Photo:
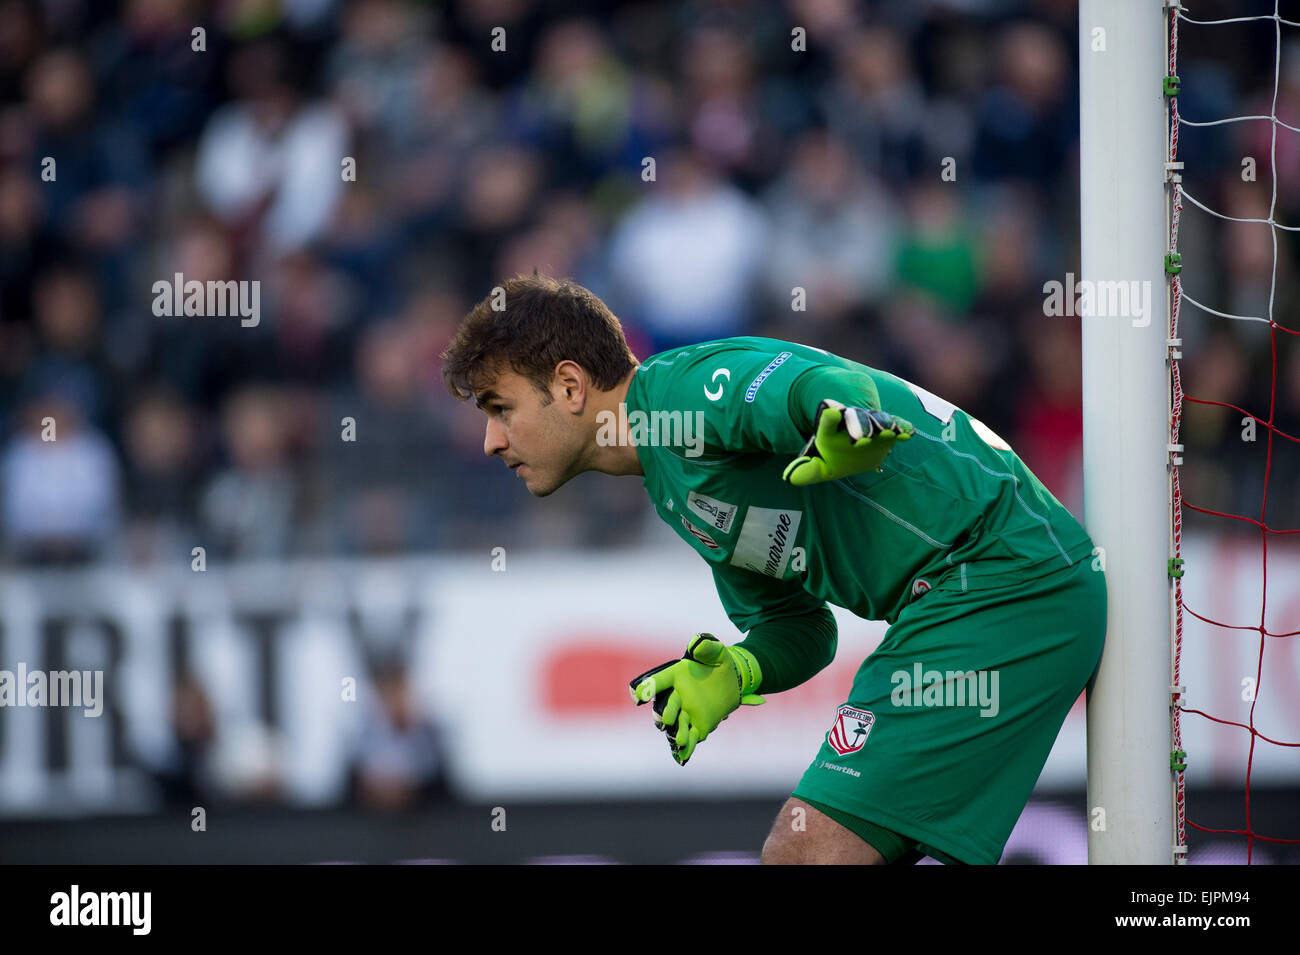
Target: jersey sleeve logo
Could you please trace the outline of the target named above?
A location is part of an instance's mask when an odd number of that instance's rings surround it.
[[[757,392],[767,378],[788,359],[792,357],[792,352],[785,351],[781,353],[760,372],[747,388],[744,401],[752,403],[755,399]]]
[[[703,388],[707,398],[711,401],[717,401],[723,396],[723,385],[718,384],[716,392],[710,391],[707,385]],[[728,368],[722,367],[714,370],[711,381],[716,384],[720,375],[729,382],[731,374]]]

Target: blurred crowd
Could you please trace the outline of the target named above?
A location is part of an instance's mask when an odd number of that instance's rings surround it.
[[[138,761],[156,785],[160,804],[168,807],[270,805],[293,802],[286,779],[287,745],[282,734],[264,722],[250,719],[222,726],[207,686],[192,674],[181,674],[172,685],[169,743],[165,750]],[[388,813],[456,798],[451,776],[445,725],[429,716],[412,683],[407,660],[396,658],[371,660],[363,691],[359,692],[360,714],[346,734],[342,787],[329,799]]]
[[[7,564],[189,561],[193,545],[220,559],[393,553],[497,546],[612,546],[643,540],[651,514],[639,483],[588,476],[541,504],[482,450],[484,418],[442,391],[438,359],[461,315],[505,276],[534,270],[571,277],[601,295],[623,322],[638,358],[677,344],[745,333],[800,340],[901,375],[960,405],[1004,436],[1057,496],[1082,515],[1079,320],[1044,316],[1044,283],[1078,272],[1078,8],[1067,0],[972,0],[611,3],[590,14],[541,0],[200,2],[196,0],[0,0],[0,549]],[[1296,242],[1264,225],[1223,222],[1190,207],[1183,215],[1184,282],[1196,299],[1231,315],[1268,315],[1295,330]],[[1273,23],[1183,29],[1183,116],[1201,120],[1270,112],[1273,95]],[[1269,417],[1274,350],[1268,325],[1211,316],[1184,307],[1186,392]],[[1259,518],[1269,430],[1243,441],[1240,413],[1193,403],[1186,413],[1184,491],[1194,504]],[[1271,123],[1256,121],[1183,131],[1186,188],[1225,216],[1267,218],[1274,167]],[[153,284],[183,278],[260,281],[262,318],[156,316]],[[1269,523],[1300,527],[1299,446],[1278,436],[1272,443]],[[1276,333],[1276,427],[1300,436],[1300,342]],[[1300,225],[1300,133],[1277,129],[1277,221]],[[1276,115],[1300,126],[1300,50],[1284,31]],[[806,30],[806,50],[791,50],[793,27]],[[806,289],[806,310],[791,309],[793,288]],[[1255,179],[1243,179],[1243,156],[1255,159]]]

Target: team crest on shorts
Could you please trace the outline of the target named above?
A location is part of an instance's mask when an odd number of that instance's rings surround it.
[[[919,596],[927,592],[931,589],[930,583],[924,579],[918,577],[913,584],[911,590],[913,596]]]
[[[827,735],[827,741],[841,757],[858,751],[863,747],[875,719],[874,714],[869,711],[864,711],[845,705],[838,707],[836,721]]]

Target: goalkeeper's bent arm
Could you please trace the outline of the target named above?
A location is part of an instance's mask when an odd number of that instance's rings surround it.
[[[750,652],[758,663],[762,676],[759,692],[768,693],[781,692],[806,682],[831,663],[836,654],[838,633],[836,620],[829,608],[824,606],[807,614],[787,616],[765,620],[753,626],[745,639],[736,645]]]

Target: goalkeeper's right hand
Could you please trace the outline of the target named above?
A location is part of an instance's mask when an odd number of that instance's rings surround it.
[[[757,705],[766,701],[754,693],[761,680],[761,672],[752,654],[738,646],[726,646],[711,634],[701,633],[693,639],[682,659],[662,664],[633,679],[629,684],[633,698],[639,706],[653,700],[657,726],[667,734],[673,759],[684,766],[700,743],[741,704]]]

